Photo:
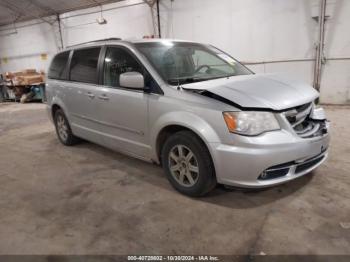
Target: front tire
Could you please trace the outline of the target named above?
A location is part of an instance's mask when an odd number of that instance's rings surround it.
[[[80,140],[78,137],[74,136],[71,129],[68,121],[62,109],[57,109],[54,115],[54,121],[57,135],[61,143],[67,146],[71,146],[79,142]]]
[[[206,146],[196,135],[189,131],[181,131],[176,133],[166,140],[161,153],[162,165],[165,171],[167,178],[175,189],[184,194],[189,196],[196,197],[202,196],[210,191],[215,187],[216,183],[215,171],[210,154]]]

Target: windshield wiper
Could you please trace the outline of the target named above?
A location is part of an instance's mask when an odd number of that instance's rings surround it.
[[[193,82],[193,78],[170,78],[172,79],[168,79],[168,83],[171,84],[178,84],[191,83]]]
[[[171,84],[177,84],[181,83],[179,84],[191,83],[210,80],[212,79],[216,79],[214,78],[208,78],[192,77],[187,77],[185,78],[174,78],[168,79],[168,83]]]

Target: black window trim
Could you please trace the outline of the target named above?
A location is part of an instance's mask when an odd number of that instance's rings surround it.
[[[63,51],[56,54],[53,58],[50,65],[49,70],[47,75],[48,79],[58,80],[63,81],[67,81],[68,79],[69,71],[69,67],[71,56],[71,51],[73,50],[65,50],[67,51]],[[50,77],[49,74],[50,69],[56,57],[64,53],[68,53],[68,56],[64,70],[65,70],[63,75],[62,78],[60,78]]]
[[[153,76],[147,69],[136,55],[127,47],[123,45],[113,44],[108,44],[103,46],[101,53],[99,64],[99,82],[102,86],[115,89],[119,89],[138,92],[151,93],[155,94],[164,95],[164,93],[159,84],[155,79]],[[122,49],[128,53],[131,57],[135,59],[138,64],[139,64],[143,71],[143,74],[148,74],[153,80],[156,84],[156,88],[145,90],[139,89],[141,90],[131,88],[110,86],[104,84],[104,62],[107,50],[108,47],[113,47]]]
[[[103,46],[87,46],[89,47],[85,47],[73,49],[72,48],[71,53],[69,59],[69,65],[68,70],[69,68],[68,75],[68,81],[76,83],[80,83],[92,85],[96,85],[94,86],[101,85],[99,84],[100,66],[100,62],[102,50]],[[93,49],[95,48],[99,48],[100,50],[97,65],[97,71],[96,82],[94,83],[85,82],[81,81],[72,80],[71,77],[71,62],[75,51],[77,51],[87,49]]]
[[[153,94],[164,95],[164,93],[159,84],[153,76],[147,69],[136,55],[127,47],[123,45],[113,44],[106,44],[108,45],[103,45],[91,46],[79,48],[68,50],[58,53],[55,57],[59,54],[66,52],[69,52],[69,54],[66,66],[66,70],[64,79],[49,78],[52,79],[62,81],[86,84],[103,87],[102,86],[110,88],[127,90],[130,91],[149,93]],[[139,90],[130,88],[109,86],[104,84],[104,61],[106,53],[108,47],[113,47],[120,48],[124,50],[132,56],[139,64],[142,68],[144,72],[148,74],[153,80],[156,84],[156,88],[148,91],[144,90]],[[75,51],[79,50],[88,49],[92,48],[100,48],[100,50],[97,67],[97,83],[90,83],[72,80],[71,79],[71,62]]]

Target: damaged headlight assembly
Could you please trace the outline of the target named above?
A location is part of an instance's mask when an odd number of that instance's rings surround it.
[[[229,131],[232,133],[235,133],[248,136],[256,136],[266,132],[280,129],[280,126],[274,114],[270,112],[252,111],[242,111],[238,112],[223,112],[223,116]]]

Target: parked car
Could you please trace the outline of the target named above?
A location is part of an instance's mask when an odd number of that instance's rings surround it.
[[[186,41],[164,40],[159,39],[135,41],[109,40],[91,42],[71,47],[57,54],[53,59],[48,74],[47,89],[48,112],[55,125],[59,140],[65,145],[73,145],[81,138],[144,160],[160,164],[173,187],[182,193],[191,196],[201,196],[213,189],[217,183],[234,186],[250,188],[266,187],[286,182],[307,174],[326,160],[329,141],[329,128],[323,109],[315,105],[314,101],[318,98],[318,92],[308,85],[294,80],[285,75],[267,74],[255,74],[226,53],[210,45]]]

